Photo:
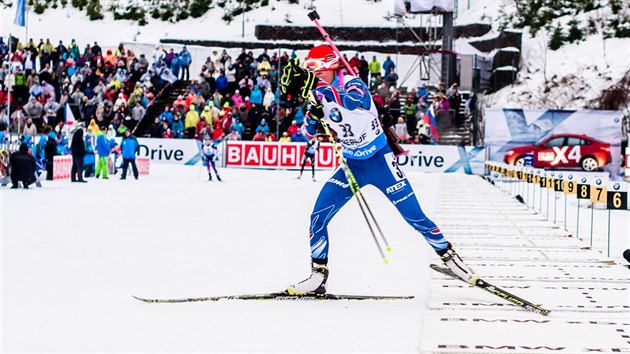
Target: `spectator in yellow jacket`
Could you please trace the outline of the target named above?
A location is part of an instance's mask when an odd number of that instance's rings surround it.
[[[211,128],[213,125],[213,116],[211,111],[210,106],[205,106],[200,116],[200,118],[204,119],[208,124]]]
[[[200,117],[196,110],[195,105],[190,105],[188,113],[186,115],[184,124],[187,137],[191,139],[195,138],[197,124],[199,123]]]
[[[279,142],[291,142],[291,138],[288,136],[287,132],[283,132],[281,138],[280,136]]]

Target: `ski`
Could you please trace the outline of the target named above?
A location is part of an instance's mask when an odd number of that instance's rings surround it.
[[[478,279],[474,286],[480,288],[509,302],[524,309],[546,316],[550,313],[550,310],[542,308],[542,307],[508,292],[508,291],[488,283],[482,279]],[[434,264],[429,265],[434,270],[450,277],[464,282],[470,285],[472,285],[460,278],[454,273],[446,267]]]
[[[329,294],[317,295],[290,295],[286,292],[274,292],[272,293],[249,294],[214,296],[191,298],[167,299],[156,299],[144,298],[133,296],[137,300],[149,303],[173,303],[196,302],[208,301],[231,300],[267,300],[284,301],[339,300],[402,300],[413,299],[415,296],[384,296],[362,295]]]

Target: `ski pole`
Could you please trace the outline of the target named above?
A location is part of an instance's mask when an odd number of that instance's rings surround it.
[[[342,55],[328,34],[318,21],[320,17],[315,9],[312,12],[308,13],[308,17],[312,20],[324,38],[328,43],[336,54],[337,54],[351,76],[356,76],[356,73],[346,60]]]
[[[386,246],[387,251],[391,251],[391,248],[384,235],[373,214],[367,205],[367,202],[361,192],[360,187],[349,167],[345,162],[341,153],[338,148],[334,138],[326,122],[322,119],[320,122],[330,141],[341,166],[350,185],[351,190],[357,201],[370,230],[371,234],[379,252],[379,253],[385,264],[390,263],[385,255],[374,231],[372,224],[373,222]],[[365,209],[367,209],[372,221],[368,217]]]

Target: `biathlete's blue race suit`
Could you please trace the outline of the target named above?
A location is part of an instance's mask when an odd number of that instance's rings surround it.
[[[399,167],[392,151],[388,145],[384,131],[379,121],[378,113],[367,86],[358,78],[351,76],[343,76],[337,75],[331,86],[321,80],[313,91],[323,106],[324,118],[327,124],[337,132],[337,140],[343,147],[343,155],[359,186],[372,185],[382,191],[398,210],[403,217],[411,226],[422,234],[435,251],[440,251],[448,248],[448,243],[436,225],[422,211],[411,185]],[[311,257],[315,263],[325,263],[329,255],[328,225],[336,213],[354,196],[342,169],[338,168],[321,190],[310,218],[310,235]],[[315,124],[306,124],[305,129],[308,136],[315,136]]]

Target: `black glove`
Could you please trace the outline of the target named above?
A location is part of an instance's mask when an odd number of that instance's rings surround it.
[[[324,116],[323,107],[321,103],[317,102],[316,103],[310,102],[308,108],[309,113],[310,111],[310,118],[314,120],[320,120],[324,118]]]
[[[304,100],[308,99],[310,95],[310,91],[316,86],[319,79],[311,72],[300,67],[297,57],[288,62],[288,64],[283,69],[283,73],[280,80],[281,93],[284,97],[284,100],[291,102],[296,101],[300,98]]]
[[[377,110],[379,115],[379,119],[380,119],[384,129],[388,129],[388,128],[393,126],[394,124],[394,118],[392,114],[391,113],[389,106],[385,105],[386,106],[381,107],[377,105]]]

